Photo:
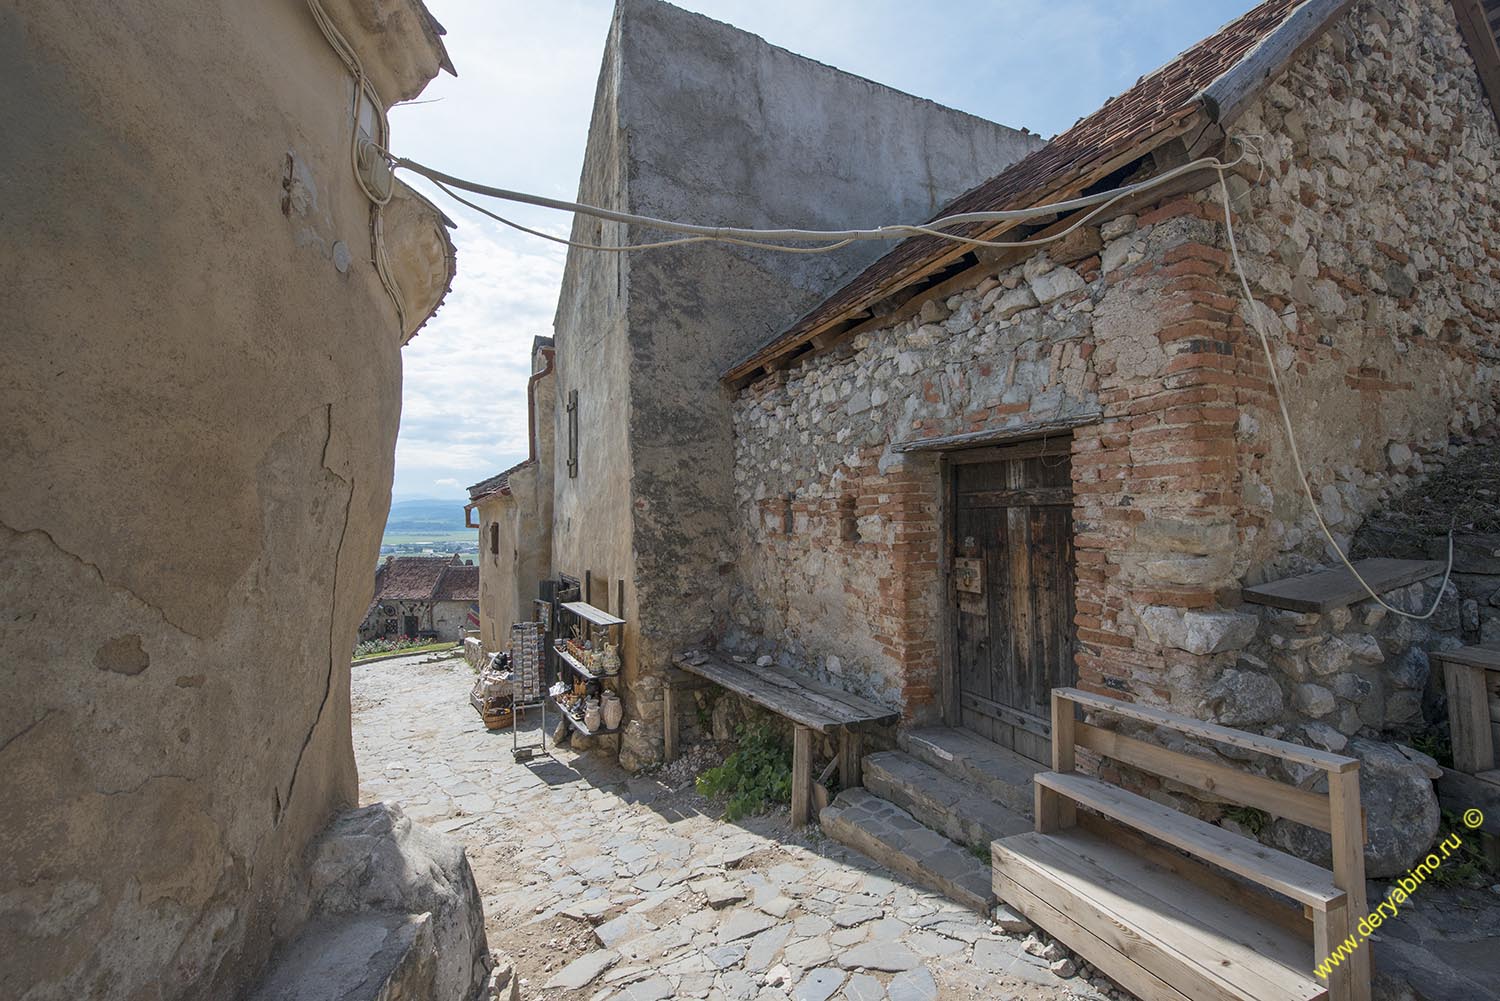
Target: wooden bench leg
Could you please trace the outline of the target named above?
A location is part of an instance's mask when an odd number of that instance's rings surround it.
[[[1349,928],[1368,913],[1363,852],[1364,839],[1358,783],[1358,768],[1351,771],[1328,773],[1334,884],[1348,894],[1343,920],[1344,930],[1336,933],[1330,924],[1329,936],[1337,935],[1332,944],[1336,947],[1350,933]],[[1349,970],[1340,992],[1333,990],[1333,981],[1330,977],[1330,998],[1334,1001],[1370,1001],[1372,968],[1371,956],[1372,944],[1365,941],[1343,966]]]
[[[795,829],[807,825],[810,816],[812,776],[812,729],[797,724],[794,728],[792,779],[791,825]]]
[[[1324,962],[1332,951],[1343,946],[1351,931],[1347,904],[1340,904],[1323,911],[1314,911],[1312,915],[1313,927],[1313,962],[1315,966]],[[1338,967],[1331,970],[1327,979],[1328,995],[1331,1001],[1348,1001],[1351,997],[1351,975],[1353,971],[1353,956],[1343,960]],[[1367,942],[1360,945],[1359,951],[1366,951],[1372,946]]]
[[[1451,736],[1455,770],[1473,774],[1496,768],[1496,753],[1491,726],[1485,670],[1445,660],[1443,665],[1451,728]]]
[[[840,729],[838,739],[840,785],[842,789],[856,788],[862,784],[861,771],[862,745],[862,735],[845,727]]]
[[[663,687],[664,739],[664,760],[669,763],[677,759],[678,752],[678,725],[675,702],[675,692],[672,684],[668,684]]]

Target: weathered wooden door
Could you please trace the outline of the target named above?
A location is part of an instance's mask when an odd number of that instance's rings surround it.
[[[983,461],[971,461],[979,456],[954,456],[951,479],[952,532],[956,637],[954,654],[959,724],[1035,760],[1050,760],[1050,689],[1074,683],[1074,589],[1070,469],[1067,444],[1051,440],[1049,449],[1039,442],[986,451]]]

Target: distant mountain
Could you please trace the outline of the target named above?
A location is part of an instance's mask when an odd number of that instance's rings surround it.
[[[392,502],[385,529],[385,533],[441,532],[464,531],[464,501],[455,499],[413,499]]]

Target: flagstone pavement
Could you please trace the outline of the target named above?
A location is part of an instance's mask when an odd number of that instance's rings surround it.
[[[353,668],[353,726],[362,802],[395,801],[414,819],[464,842],[484,903],[489,944],[527,1001],[656,1001],[671,998],[758,1001],[997,999],[1054,1000],[1122,996],[1103,979],[1059,978],[993,922],[884,870],[862,855],[821,837],[815,824],[794,835],[785,809],[735,823],[724,822],[716,804],[699,796],[681,767],[633,777],[599,753],[579,754],[563,747],[524,764],[513,760],[511,732],[487,732],[466,698],[474,676],[462,657],[416,656]],[[537,744],[540,732],[534,725],[521,731],[522,742]]]

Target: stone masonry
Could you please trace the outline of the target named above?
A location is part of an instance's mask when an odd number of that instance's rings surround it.
[[[1424,628],[1380,617],[1361,604],[1332,622],[1291,623],[1240,604],[1239,588],[1327,563],[1331,557],[1294,475],[1262,348],[1244,310],[1231,264],[1218,178],[1206,171],[1201,189],[1076,232],[1029,259],[992,271],[975,268],[973,285],[749,384],[735,400],[738,570],[728,640],[755,635],[775,640],[780,656],[901,707],[909,720],[935,714],[940,479],[934,462],[890,449],[906,439],[1096,417],[1071,438],[1076,577],[1077,664],[1084,687],[1249,727],[1303,732],[1313,743],[1409,734],[1422,726],[1421,650],[1457,640],[1456,599]],[[1500,137],[1448,4],[1427,0],[1377,0],[1356,5],[1267,88],[1232,131],[1246,136],[1254,154],[1227,176],[1240,251],[1265,323],[1312,489],[1341,547],[1370,512],[1496,422],[1500,257],[1492,181],[1500,164]],[[1395,601],[1431,600],[1436,591],[1420,587]]]

